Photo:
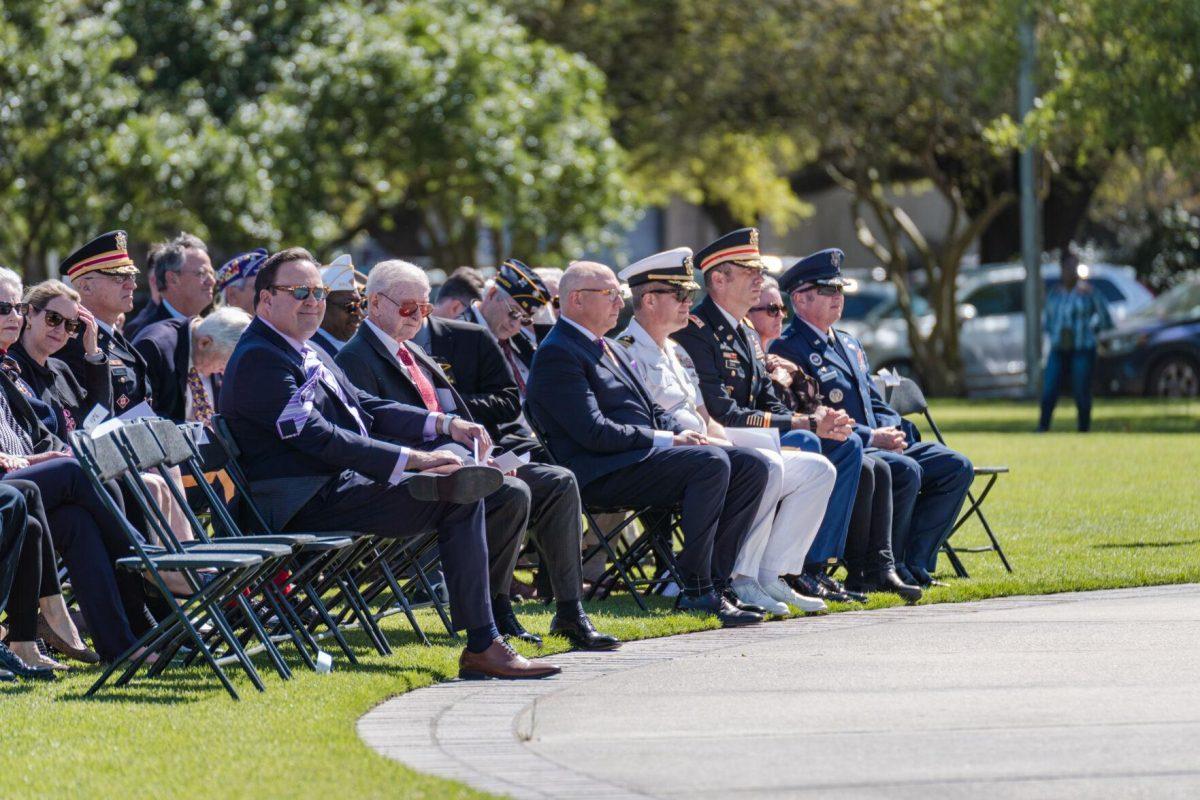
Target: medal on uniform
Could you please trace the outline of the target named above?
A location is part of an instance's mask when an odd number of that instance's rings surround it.
[[[816,353],[811,353],[809,357],[810,363],[814,366],[820,366],[822,363],[822,359],[820,355]]]
[[[127,395],[123,394],[118,397],[115,402],[119,407],[123,409],[128,405],[130,401]]]
[[[841,389],[834,388],[830,391],[829,398],[833,403],[838,403],[842,401],[844,395]]]

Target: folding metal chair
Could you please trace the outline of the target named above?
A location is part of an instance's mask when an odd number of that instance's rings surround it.
[[[959,556],[960,553],[980,553],[993,551],[997,553],[1004,567],[1011,574],[1013,570],[984,512],[982,507],[1000,476],[1010,471],[1007,466],[974,466],[975,478],[987,478],[983,488],[977,497],[972,490],[968,490],[968,506],[959,517],[942,547],[958,576],[967,579],[969,575]],[[918,384],[910,378],[901,378],[899,384],[893,387],[888,398],[889,403],[900,415],[905,417],[918,413],[922,414],[940,444],[946,445],[945,438],[930,413],[926,399]],[[991,544],[984,547],[955,547],[950,544],[951,537],[973,516],[978,518]]]
[[[582,554],[582,560],[587,561],[602,552],[607,556],[608,566],[586,595],[586,599],[594,599],[606,584],[624,585],[642,611],[649,611],[639,587],[644,587],[646,595],[655,590],[661,591],[672,582],[682,585],[678,579],[680,572],[673,550],[677,520],[676,510],[651,507],[600,508],[584,505],[582,509],[587,525],[595,532],[598,544]],[[531,410],[526,406],[523,414],[534,436],[542,446],[552,463],[558,463]],[[618,524],[607,530],[596,520],[600,514],[619,514],[623,517]],[[624,533],[636,523],[641,523],[642,531],[630,542],[626,543]],[[653,556],[657,567],[652,576],[645,564],[648,556]]]
[[[148,574],[151,585],[161,597],[169,613],[108,666],[85,695],[94,695],[122,665],[126,669],[118,682],[123,685],[154,655],[163,663],[154,665],[161,671],[167,664],[167,653],[177,651],[179,643],[188,643],[217,676],[231,697],[239,699],[238,693],[219,662],[216,647],[224,646],[260,692],[265,686],[221,609],[239,597],[249,578],[262,566],[263,556],[248,552],[212,552],[180,553],[146,545],[139,532],[133,529],[104,484],[127,477],[129,467],[111,434],[94,440],[82,431],[75,431],[70,438],[70,444],[85,474],[105,508],[122,527],[136,555],[117,559],[117,568]],[[186,598],[176,598],[167,586],[161,572],[168,570],[181,572],[195,590]],[[207,626],[212,630],[208,637],[200,632]]]

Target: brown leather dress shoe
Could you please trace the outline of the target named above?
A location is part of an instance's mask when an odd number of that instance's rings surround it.
[[[519,654],[501,638],[496,638],[486,651],[474,653],[464,649],[460,657],[460,668],[459,677],[466,680],[480,680],[492,678],[505,679],[537,679],[559,674],[562,668],[542,660],[529,660]]]

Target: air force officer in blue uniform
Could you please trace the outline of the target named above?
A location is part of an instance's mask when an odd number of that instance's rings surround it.
[[[901,428],[901,416],[887,404],[870,378],[870,366],[860,343],[847,333],[832,329],[844,309],[843,284],[840,268],[844,255],[838,248],[817,252],[797,262],[780,279],[781,290],[789,294],[796,317],[770,350],[806,367],[816,377],[828,405],[845,410],[856,422],[855,431],[871,456],[885,459],[892,471],[894,497],[893,547],[897,571],[905,581],[930,586],[938,550],[948,537],[973,478],[973,466],[966,457],[936,442],[910,442]]]

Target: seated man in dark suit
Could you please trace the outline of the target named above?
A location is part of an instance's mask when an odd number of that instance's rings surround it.
[[[125,322],[124,333],[132,341],[143,328],[160,321],[198,316],[211,304],[216,283],[216,274],[204,242],[194,235],[181,233],[173,239],[153,246],[148,257],[148,270],[160,296],[159,302],[147,304],[139,313]]]
[[[772,344],[771,351],[798,364],[809,364],[829,405],[843,410],[856,421],[855,430],[869,456],[883,460],[890,469],[893,497],[892,545],[896,571],[905,582],[927,588],[935,583],[931,575],[935,568],[938,550],[948,537],[973,478],[973,466],[966,457],[936,442],[910,442],[901,427],[901,417],[886,403],[870,378],[871,370],[861,344],[848,333],[832,328],[843,312],[842,250],[830,249],[810,255],[794,264],[780,279],[781,290],[787,292],[796,316],[780,338]]]
[[[455,627],[467,630],[467,647],[460,659],[461,677],[542,677],[559,672],[555,666],[522,658],[504,642],[496,627],[490,598],[483,498],[501,488],[502,476],[492,467],[464,467],[459,457],[445,450],[420,450],[445,435],[472,448],[491,444],[485,429],[468,421],[379,398],[357,389],[323,352],[306,343],[323,319],[326,292],[315,259],[302,248],[289,248],[270,257],[256,276],[256,318],[243,336],[226,369],[220,407],[241,450],[240,461],[271,526],[282,530],[358,530],[382,536],[403,537],[436,530]],[[528,514],[528,495],[515,494],[502,538],[518,543]]]
[[[251,316],[238,308],[221,307],[207,317],[188,320],[171,319],[152,324],[141,330],[133,346],[145,359],[154,400],[153,407],[156,413],[177,422],[196,421],[208,425],[217,405],[223,371],[242,333],[251,322]]]
[[[367,287],[368,314],[365,322],[340,352],[335,361],[358,387],[376,396],[474,420],[471,407],[448,380],[444,371],[410,340],[421,329],[429,304],[430,287],[424,271],[410,263],[392,260],[376,264],[369,273]],[[529,528],[549,573],[557,606],[550,630],[565,636],[582,649],[609,650],[620,645],[615,638],[597,633],[580,604],[582,586],[580,552],[582,532],[580,498],[573,474],[567,469],[533,461],[517,468],[511,480],[526,483],[531,496]],[[515,562],[495,564],[491,575],[494,609],[509,609],[496,614],[501,633],[541,641],[523,630],[512,613],[506,590]],[[487,333],[477,329],[473,332],[495,351]],[[494,353],[495,368],[505,370],[498,353]],[[470,323],[454,323],[464,327]]]
[[[685,544],[677,559],[682,592],[676,607],[716,614],[726,626],[760,622],[763,615],[738,607],[714,587],[714,579],[727,580],[743,538],[748,533],[768,478],[769,464],[765,458],[751,449],[711,447],[703,434],[685,429],[652,400],[651,395],[631,367],[622,347],[603,336],[616,325],[623,303],[620,287],[611,269],[595,262],[578,262],[566,270],[560,285],[560,319],[538,349],[527,386],[528,408],[557,460],[574,471],[585,503],[616,508],[647,505],[668,508],[680,505]]]

